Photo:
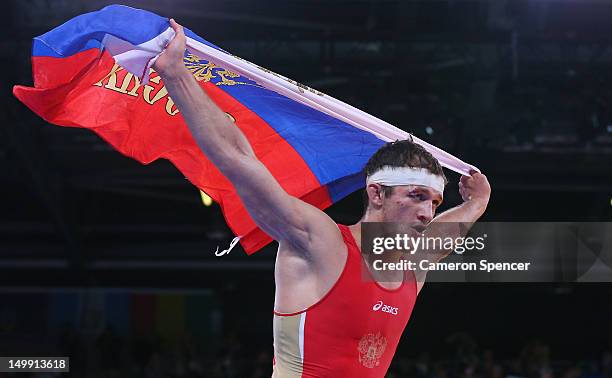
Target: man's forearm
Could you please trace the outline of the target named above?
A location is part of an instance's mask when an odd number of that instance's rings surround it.
[[[224,113],[203,90],[188,70],[185,69],[171,78],[164,78],[164,83],[171,97],[177,106],[198,145],[211,161],[222,171],[235,158],[245,156],[255,156],[248,141],[240,129],[228,119]]]
[[[462,204],[448,210],[434,218],[425,232],[426,237],[436,237],[449,238],[456,240],[465,236],[471,227],[483,214],[486,208],[486,203],[479,201],[467,201]],[[427,251],[426,258],[432,261],[439,261],[450,254],[456,246],[454,244],[452,248],[448,248],[441,250],[431,251]]]
[[[473,223],[477,221],[485,212],[487,204],[481,201],[473,200],[465,202],[442,213],[435,217],[431,222],[438,222]]]

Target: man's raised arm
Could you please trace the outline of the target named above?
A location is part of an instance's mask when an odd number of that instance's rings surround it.
[[[462,176],[459,183],[459,193],[464,201],[463,203],[440,214],[433,219],[429,227],[429,231],[426,231],[427,236],[439,236],[455,238],[460,237],[464,237],[469,229],[484,213],[488,204],[491,192],[491,188],[486,176],[480,173],[472,172],[470,176]],[[453,250],[444,250],[429,256],[430,260],[439,261],[450,254]]]
[[[287,194],[267,169],[256,157],[251,146],[241,130],[228,119],[224,113],[205,93],[183,63],[185,48],[185,37],[182,26],[178,25],[174,20],[170,20],[171,25],[177,34],[156,61],[154,67],[161,77],[170,95],[175,102],[199,147],[220,171],[231,181],[248,211],[259,227],[276,240],[289,243],[295,249],[304,251],[308,249],[311,241],[312,228],[334,223],[323,212]]]

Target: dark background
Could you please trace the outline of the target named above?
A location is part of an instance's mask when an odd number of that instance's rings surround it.
[[[216,206],[203,207],[197,190],[166,160],[144,166],[118,154],[91,132],[48,125],[16,100],[9,92],[14,84],[31,84],[30,40],[77,15],[111,3],[104,1],[5,1],[0,42],[1,91],[0,170],[0,356],[71,353],[74,376],[152,376],[190,376],[175,365],[179,355],[203,366],[194,376],[251,377],[270,376],[272,348],[273,268],[275,245],[248,258],[238,247],[222,259],[212,256],[216,247],[226,248],[232,238]],[[241,57],[327,93],[410,132],[479,167],[488,177],[494,191],[485,221],[612,221],[612,2],[567,0],[429,1],[126,1],[123,3],[174,18],[208,40]],[[430,284],[422,291],[388,376],[521,376],[598,377],[612,374],[612,284]],[[220,337],[192,341],[188,348],[183,341],[155,339],[142,347],[131,333],[109,332],[82,337],[82,320],[61,331],[48,329],[25,332],[35,320],[27,314],[38,307],[29,305],[60,291],[72,296],[92,289],[163,290],[182,295],[198,289],[213,293],[220,321],[212,324]],[[361,193],[355,193],[327,211],[339,223],[355,223],[361,215]],[[443,210],[458,203],[457,175],[450,172]],[[156,369],[156,357],[167,361]]]

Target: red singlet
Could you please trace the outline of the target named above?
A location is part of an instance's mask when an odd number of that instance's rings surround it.
[[[362,269],[367,269],[359,249],[348,227],[343,225],[338,225],[348,250],[348,257],[344,268],[338,280],[330,290],[320,301],[301,312],[290,314],[274,313],[274,357],[273,378],[298,377],[318,378],[325,377],[341,378],[346,377],[372,378],[385,376],[394,354],[402,333],[409,319],[417,297],[417,287],[414,279],[405,280],[400,287],[394,290],[387,290],[373,280],[363,280]]]

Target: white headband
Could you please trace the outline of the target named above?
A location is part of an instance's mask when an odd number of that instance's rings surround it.
[[[444,193],[444,180],[441,176],[432,174],[429,170],[422,168],[400,167],[385,167],[380,170],[367,177],[367,184],[373,183],[377,183],[381,185],[388,186],[417,185],[427,186],[441,193]]]

